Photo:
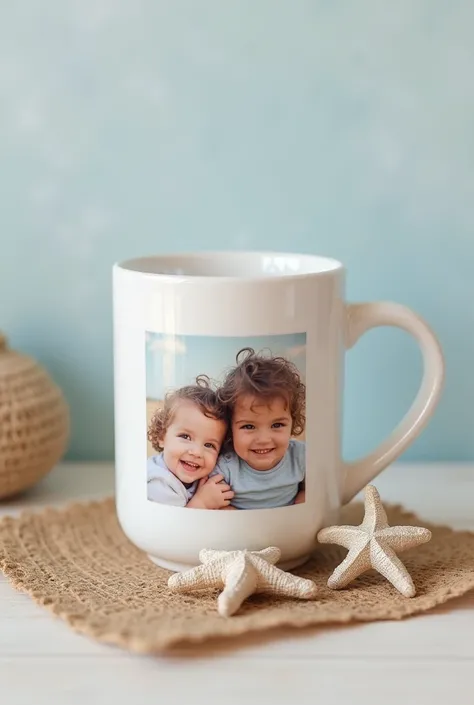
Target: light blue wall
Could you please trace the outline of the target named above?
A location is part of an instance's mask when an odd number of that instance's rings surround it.
[[[321,253],[341,258],[347,266],[349,299],[394,299],[417,309],[436,328],[447,357],[447,382],[443,400],[431,424],[403,459],[474,459],[474,42],[474,3],[465,1],[313,0],[73,0],[4,2],[0,27],[0,149],[1,207],[0,325],[15,346],[38,357],[62,386],[72,409],[73,431],[68,458],[101,459],[113,457],[111,263],[129,256],[176,250],[255,247]],[[416,391],[421,364],[414,344],[402,333],[386,330],[369,333],[348,356],[344,451],[350,459],[370,449],[398,420]]]

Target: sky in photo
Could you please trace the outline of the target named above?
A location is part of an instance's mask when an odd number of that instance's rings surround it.
[[[284,335],[251,337],[179,336],[150,332],[146,332],[147,395],[148,399],[161,400],[167,391],[193,382],[198,374],[206,374],[214,380],[221,380],[226,370],[234,364],[237,352],[244,347],[251,347],[257,351],[265,350],[267,354],[269,350],[275,355],[281,355],[291,360],[298,368],[304,380],[305,376],[306,350],[306,333]]]

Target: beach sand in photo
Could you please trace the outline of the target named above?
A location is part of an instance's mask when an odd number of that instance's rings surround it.
[[[151,420],[156,410],[163,406],[163,401],[157,400],[147,399],[146,403],[147,421],[147,430],[148,430]],[[151,443],[147,440],[147,458],[159,452],[152,448]]]

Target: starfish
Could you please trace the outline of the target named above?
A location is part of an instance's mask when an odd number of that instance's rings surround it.
[[[202,564],[184,572],[174,574],[169,578],[168,585],[171,589],[182,592],[186,592],[209,588],[224,588],[218,598],[218,612],[223,616],[230,616],[238,610],[245,599],[253,593],[261,592],[304,599],[310,599],[316,596],[317,588],[313,581],[301,578],[277,568],[275,564],[280,559],[281,551],[276,547],[269,547],[259,551],[240,550],[232,551],[223,551],[206,549],[200,550],[199,557]]]
[[[346,559],[334,570],[328,581],[328,587],[335,589],[342,588],[363,573],[372,568],[376,570],[388,580],[400,592],[407,597],[412,597],[417,593],[414,584],[406,568],[395,554],[427,542],[431,539],[431,532],[424,528],[413,526],[389,526],[386,513],[375,486],[367,485],[365,492],[365,512],[363,522],[358,526],[333,526],[319,530],[318,537],[319,543],[334,543],[349,549]]]

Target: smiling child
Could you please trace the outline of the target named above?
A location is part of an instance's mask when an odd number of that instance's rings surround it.
[[[221,455],[211,475],[220,474],[233,491],[234,496],[230,503],[234,509],[256,509],[285,506],[305,502],[305,443],[291,437],[303,433],[305,425],[305,386],[295,365],[283,357],[258,355],[252,348],[243,348],[236,356],[237,365],[229,371],[217,393],[220,400],[230,412],[233,450]]]
[[[156,412],[151,421],[148,431],[147,437],[158,454],[151,456],[147,462],[147,498],[158,503],[191,508],[220,509],[228,506],[233,495],[228,484],[222,481],[222,476],[208,477],[216,464],[228,428],[226,410],[210,386],[207,378],[201,374],[196,380],[196,384],[183,387],[168,394],[163,407]]]

